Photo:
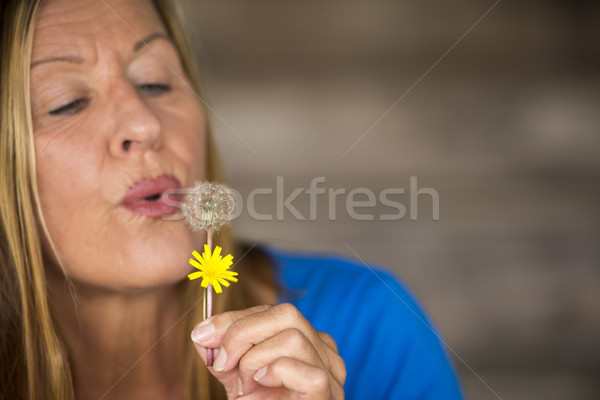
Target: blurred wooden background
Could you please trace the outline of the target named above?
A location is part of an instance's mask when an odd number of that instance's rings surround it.
[[[329,221],[327,196],[319,196],[316,221],[299,221],[288,212],[282,221],[257,221],[244,212],[234,225],[239,236],[288,248],[339,253],[354,257],[346,244],[365,260],[391,268],[416,293],[441,330],[451,348],[463,359],[456,361],[468,399],[558,399],[600,399],[600,23],[600,3],[589,1],[498,1],[479,0],[435,1],[231,1],[197,1],[188,9],[202,57],[208,104],[231,184],[245,196],[255,188],[272,188],[273,195],[256,197],[256,211],[274,214],[277,175],[284,178],[286,197],[296,188],[307,188],[314,177],[325,176],[325,189],[368,187],[376,193],[385,188],[409,188],[409,176],[418,176],[419,187],[435,188],[440,196],[440,220],[432,220],[430,198],[422,196],[417,221],[357,221],[345,214],[343,198],[337,200],[337,220]],[[302,195],[293,204],[308,217],[308,196]],[[401,97],[397,105],[357,144],[357,140]],[[392,210],[376,208],[375,217]],[[399,197],[406,206],[410,196]]]

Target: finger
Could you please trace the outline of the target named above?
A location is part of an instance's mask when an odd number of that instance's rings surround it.
[[[345,362],[339,354],[337,345],[334,339],[328,334],[324,332],[318,331],[319,336],[326,345],[325,349],[321,351],[320,355],[327,367],[338,382],[343,386],[346,379],[346,371]]]
[[[321,340],[327,344],[335,353],[338,353],[338,348],[336,343],[334,339],[328,334],[324,332],[320,331],[318,331],[319,336]]]
[[[326,345],[320,347],[321,351],[299,330],[294,328],[289,328],[262,342],[249,349],[241,358],[238,364],[239,375],[244,383],[250,382],[249,377],[253,375],[257,370],[278,358],[283,357],[295,358],[306,363],[320,367],[325,367],[331,374],[334,379],[343,386],[346,378],[346,372],[345,363],[338,353],[330,347]]]
[[[232,323],[224,334],[219,352],[214,364],[215,370],[229,370],[235,367],[243,355],[253,346],[287,329],[293,328],[301,331],[320,352],[327,347],[321,340],[317,332],[295,307],[290,304],[282,304],[273,307],[263,312],[251,314]]]
[[[257,386],[256,382],[252,379],[258,370],[263,367],[282,357],[291,358],[322,368],[326,368],[321,358],[312,343],[306,338],[302,332],[296,329],[291,328],[283,331],[251,348],[248,352],[243,355],[238,364],[238,372],[243,384],[246,393],[254,391]]]
[[[346,368],[345,363],[341,356],[336,352],[335,352],[329,347],[325,345],[325,350],[322,350],[319,354],[325,365],[332,375],[335,380],[341,385],[343,386],[346,379]]]
[[[237,321],[251,315],[263,312],[273,307],[270,305],[261,305],[242,310],[226,312],[221,314],[216,315],[201,322],[196,325],[191,334],[191,337],[194,342],[206,347],[212,348],[216,348],[220,346],[223,337],[228,328]]]
[[[326,370],[293,358],[282,357],[276,360],[259,370],[253,377],[260,385],[273,388],[283,387],[293,392],[300,394],[303,399],[329,399],[333,398],[334,390],[331,383],[329,374]],[[339,393],[339,389],[335,388],[335,392]]]

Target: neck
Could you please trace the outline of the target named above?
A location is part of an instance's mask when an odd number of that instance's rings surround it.
[[[135,293],[118,293],[76,284],[77,300],[73,300],[62,274],[49,272],[50,289],[57,321],[70,352],[75,383],[76,397],[80,399],[119,399],[123,398],[150,399],[169,399],[181,397],[181,363],[178,353],[180,337],[177,324],[180,314],[177,285]]]

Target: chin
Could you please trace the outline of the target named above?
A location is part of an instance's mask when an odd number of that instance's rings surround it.
[[[193,268],[188,263],[193,249],[199,250],[203,243],[204,235],[191,233],[183,223],[161,222],[162,226],[153,226],[133,231],[118,231],[98,241],[108,244],[101,249],[93,247],[84,252],[71,246],[63,259],[67,273],[73,282],[82,288],[119,293],[138,293],[174,285],[186,279]]]
[[[146,239],[143,243],[135,242],[128,248],[125,265],[129,265],[128,269],[133,273],[129,277],[133,284],[141,288],[148,288],[173,284],[185,279],[192,269],[188,262],[192,252],[202,242],[197,241],[189,231],[180,229],[173,231],[166,235],[156,236]]]

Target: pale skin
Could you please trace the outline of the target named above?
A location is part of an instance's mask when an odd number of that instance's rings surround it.
[[[191,233],[183,224],[133,214],[119,204],[128,187],[138,179],[170,174],[185,188],[205,176],[204,151],[205,115],[200,101],[189,88],[175,48],[150,1],[109,1],[110,9],[101,1],[76,1],[58,0],[44,2],[36,26],[32,52],[31,95],[38,182],[42,208],[49,232],[68,275],[78,291],[79,302],[76,309],[55,260],[48,260],[47,271],[49,286],[61,330],[72,352],[77,399],[142,399],[176,399],[182,397],[181,363],[174,356],[178,336],[170,329],[178,318],[177,300],[189,268],[185,262],[194,248],[201,248],[205,235]],[[217,365],[208,369],[223,384],[230,398],[259,399],[342,399],[345,369],[334,342],[327,334],[315,330],[293,306],[285,304],[229,312],[215,316],[194,330],[194,346],[203,360],[207,360],[205,346],[216,348]],[[265,303],[275,303],[275,292],[262,292]]]

